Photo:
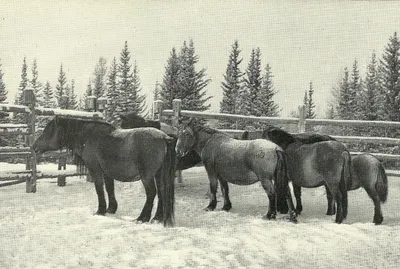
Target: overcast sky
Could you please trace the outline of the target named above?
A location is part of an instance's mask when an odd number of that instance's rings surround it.
[[[152,102],[152,94],[156,81],[162,81],[165,65],[172,47],[180,48],[184,40],[193,39],[199,59],[197,69],[205,67],[212,82],[207,88],[208,94],[214,96],[211,109],[217,112],[222,94],[220,86],[226,67],[232,43],[237,39],[242,50],[242,71],[246,68],[252,48],[261,47],[263,69],[268,62],[273,71],[275,88],[279,91],[276,100],[286,116],[300,104],[311,80],[314,85],[318,116],[323,117],[332,86],[336,83],[345,66],[350,68],[356,58],[363,75],[373,50],[380,56],[391,35],[400,29],[400,2],[365,1],[295,1],[222,1],[215,3],[211,1],[75,1],[8,1],[0,5],[0,61],[10,101],[14,99],[20,80],[22,62],[25,56],[30,69],[35,58],[38,62],[39,80],[43,82],[49,81],[52,86],[56,85],[61,62],[69,81],[74,78],[78,96],[84,92],[99,57],[105,57],[109,64],[114,57],[118,58],[126,40],[130,51],[139,68],[143,91],[148,94],[148,102]]]

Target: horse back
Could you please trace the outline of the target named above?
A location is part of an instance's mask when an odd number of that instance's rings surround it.
[[[166,154],[167,147],[167,143],[170,143],[171,138],[163,132],[154,128],[139,128],[135,129],[117,129],[105,140],[101,142],[102,144],[98,148],[97,157],[102,168],[109,176],[125,181],[133,181],[132,178],[142,173],[147,173],[140,176],[154,176],[161,167]]]
[[[219,176],[229,182],[234,184],[245,185],[256,183],[261,178],[272,178],[275,172],[275,168],[277,164],[277,155],[276,150],[281,150],[278,146],[270,141],[262,139],[250,140],[238,140],[231,138],[228,139],[218,140],[208,143],[206,147],[204,147],[201,153],[202,160],[206,167],[206,169],[214,169]]]

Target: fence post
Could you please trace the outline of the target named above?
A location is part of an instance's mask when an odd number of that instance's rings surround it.
[[[155,100],[157,101],[154,101],[153,112],[153,119],[156,120],[158,119],[161,123],[162,119],[163,107],[163,101],[159,100]]]
[[[306,124],[305,119],[305,106],[303,105],[301,106],[299,106],[298,109],[299,114],[298,131],[300,133],[304,133],[306,129],[305,122]]]
[[[172,102],[173,111],[174,115],[173,114],[172,124],[174,127],[178,127],[179,125],[179,120],[181,111],[181,107],[182,101],[179,99],[174,99]]]
[[[181,107],[182,101],[179,99],[175,99],[172,101],[173,113],[174,113],[172,121],[172,126],[178,128],[179,124],[179,120],[181,111]],[[182,170],[177,170],[176,172],[177,178],[177,182],[179,183],[183,183]]]
[[[24,91],[24,100],[30,109],[30,113],[28,115],[27,120],[28,130],[29,128],[28,142],[31,152],[32,157],[30,159],[29,165],[27,162],[27,167],[31,166],[30,167],[31,172],[31,176],[27,178],[26,183],[26,193],[36,193],[36,186],[37,172],[36,165],[37,163],[36,154],[32,146],[34,142],[35,128],[36,117],[35,112],[35,98],[34,89],[30,88],[26,88]]]

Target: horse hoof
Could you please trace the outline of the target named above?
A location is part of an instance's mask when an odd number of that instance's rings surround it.
[[[342,220],[336,220],[335,223],[340,224],[344,221]]]
[[[222,210],[228,212],[231,210],[232,206],[223,206]]]
[[[326,215],[331,216],[331,215],[335,215],[335,212],[329,211],[328,212],[327,210]]]
[[[205,208],[204,207],[204,211],[214,211],[214,208],[213,208],[209,206]]]
[[[373,223],[376,225],[380,225],[383,221],[383,216],[375,216],[373,220]]]
[[[276,218],[276,214],[270,213],[266,213],[268,214],[264,216],[263,219],[270,220],[275,220]]]
[[[118,209],[110,209],[110,208],[106,210],[106,213],[111,214],[115,214],[117,210]]]
[[[162,222],[163,221],[157,218],[153,218],[150,223],[154,224],[158,224]]]
[[[105,216],[106,214],[106,212],[100,211],[99,210],[92,215],[102,216]]]

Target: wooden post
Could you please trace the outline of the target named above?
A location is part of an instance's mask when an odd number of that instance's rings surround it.
[[[172,121],[172,125],[177,128],[179,127],[179,120],[181,111],[181,107],[182,101],[179,99],[175,99],[172,101],[173,111],[174,113]],[[177,182],[179,183],[183,183],[182,171],[181,170],[177,170],[176,172]]]
[[[34,89],[30,88],[26,88],[24,92],[24,100],[30,109],[30,113],[28,115],[27,123],[29,131],[29,136],[28,140],[29,142],[29,146],[31,149],[31,153],[32,155],[30,163],[31,167],[31,177],[27,178],[26,183],[26,193],[36,193],[36,186],[37,172],[36,165],[37,163],[36,154],[33,148],[35,129],[36,116],[35,113],[35,98]]]
[[[58,170],[66,170],[66,156],[62,155],[62,153],[61,152],[58,161]],[[57,180],[57,185],[60,186],[65,186],[66,184],[66,176],[64,175],[58,175]]]
[[[181,111],[181,107],[182,101],[179,99],[174,99],[172,102],[173,111],[174,113],[172,121],[172,125],[175,127],[178,127],[179,125],[179,120]]]
[[[306,129],[305,112],[305,106],[303,105],[298,107],[299,114],[298,131],[300,133],[304,133]]]
[[[158,119],[161,123],[162,119],[163,107],[163,102],[160,100],[156,100],[158,101],[154,101],[153,112],[153,119]]]

